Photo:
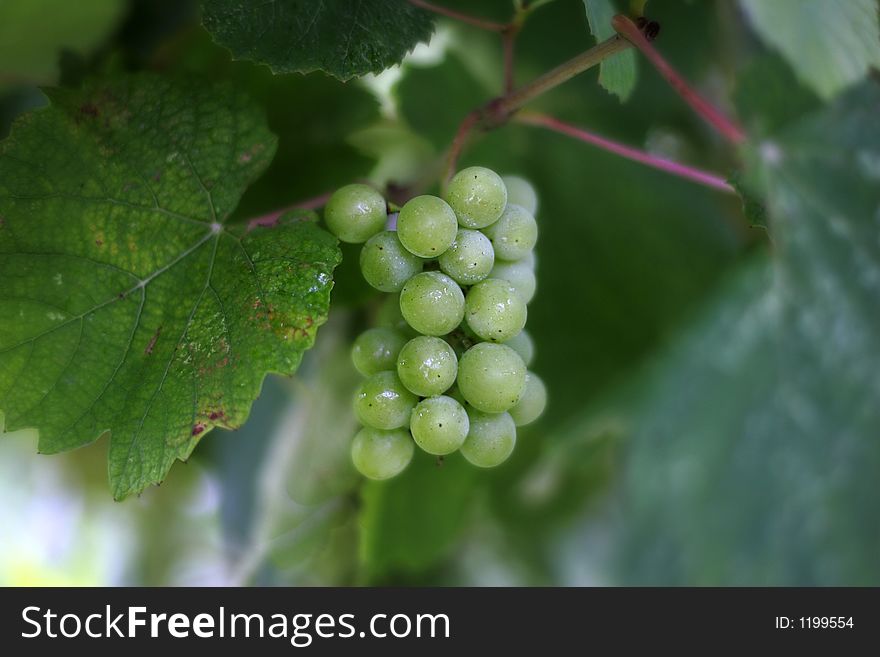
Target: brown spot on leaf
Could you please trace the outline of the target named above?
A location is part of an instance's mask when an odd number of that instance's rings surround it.
[[[196,436],[202,433],[205,429],[205,425],[201,423],[197,423],[193,428],[191,434],[192,436]]]
[[[80,106],[79,110],[82,115],[95,118],[100,116],[100,111],[97,105],[90,103],[85,103]]]
[[[152,355],[154,348],[162,330],[161,324],[151,338],[147,346],[144,351],[145,355]]]

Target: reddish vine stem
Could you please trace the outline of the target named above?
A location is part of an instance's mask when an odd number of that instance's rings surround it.
[[[471,135],[474,128],[481,120],[483,116],[483,108],[479,108],[471,112],[464,118],[458,128],[447,153],[447,162],[445,174],[442,181],[444,188],[454,174],[460,154]]]
[[[523,86],[508,92],[492,100],[468,114],[461,123],[447,153],[447,161],[446,174],[443,180],[444,186],[454,173],[461,151],[474,130],[479,129],[487,130],[501,126],[513,115],[526,104],[532,100],[581,73],[599,64],[605,59],[631,47],[630,43],[622,37],[615,35],[567,61]]]
[[[486,20],[443,7],[423,0],[409,0],[410,4],[434,13],[463,22],[487,31],[499,32],[503,32],[508,28],[508,24],[499,23],[492,21]]]
[[[695,91],[683,78],[662,56],[644,35],[635,23],[625,16],[617,14],[612,20],[612,25],[617,32],[645,55],[651,63],[673,88],[692,108],[697,114],[716,129],[721,135],[734,144],[742,144],[747,138],[746,133],[736,122],[729,118]]]
[[[723,177],[661,157],[657,156],[598,135],[564,122],[551,116],[533,112],[525,112],[516,116],[514,120],[522,124],[542,127],[587,143],[609,152],[625,158],[708,187],[735,194],[734,188]]]
[[[503,61],[504,75],[504,93],[508,94],[514,89],[514,61],[516,40],[522,24],[512,23],[502,34]]]
[[[275,225],[280,217],[287,212],[295,210],[314,210],[323,207],[332,195],[332,191],[296,203],[291,205],[250,219],[247,226],[247,231],[251,231],[258,226],[271,226]]]

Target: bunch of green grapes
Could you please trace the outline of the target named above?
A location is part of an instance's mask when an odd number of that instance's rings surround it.
[[[368,478],[383,480],[399,474],[412,460],[415,445],[438,458],[459,450],[466,460],[479,467],[494,467],[507,460],[515,447],[517,427],[535,421],[546,405],[546,388],[539,377],[527,369],[533,358],[533,341],[525,330],[527,307],[535,292],[536,194],[530,183],[516,176],[502,177],[485,167],[469,167],[457,173],[448,184],[445,199],[424,194],[408,201],[396,215],[388,216],[386,200],[374,188],[359,184],[344,186],[331,197],[325,209],[325,222],[341,241],[363,244],[359,267],[370,286],[390,295],[380,314],[380,325],[361,334],[353,344],[352,361],[365,378],[355,394],[354,410],[363,427],[354,438],[351,451],[355,467]]]

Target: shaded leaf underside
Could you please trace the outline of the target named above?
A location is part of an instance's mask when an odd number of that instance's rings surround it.
[[[418,42],[429,40],[434,26],[430,14],[403,0],[320,0],[312,2],[297,0],[271,0],[254,4],[244,3],[239,0],[203,0],[203,23],[216,41],[230,50],[236,58],[249,60],[268,65],[276,73],[324,71],[342,80],[381,71],[399,62]]]

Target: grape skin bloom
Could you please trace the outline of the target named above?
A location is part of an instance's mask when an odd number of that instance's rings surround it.
[[[533,267],[525,259],[514,262],[498,261],[490,272],[489,277],[508,281],[516,290],[521,299],[527,304],[532,300],[536,291],[537,283]]]
[[[525,329],[504,343],[518,353],[527,367],[533,363],[535,349],[533,340],[527,330]]]
[[[523,426],[531,423],[538,419],[544,411],[547,401],[547,393],[546,386],[540,378],[532,372],[527,372],[523,392],[518,402],[508,412],[517,426]]]
[[[423,261],[405,249],[401,244],[396,233],[391,231],[384,231],[370,238],[362,248],[360,256],[360,266],[362,274],[367,282],[374,288],[384,292],[399,292],[407,280],[423,270]]]
[[[465,305],[465,317],[467,324],[480,338],[494,342],[505,342],[520,332],[526,324],[527,316],[527,306],[515,289],[509,282],[499,279],[489,278],[473,286],[468,292]]]
[[[362,243],[384,229],[387,217],[387,204],[382,195],[370,186],[362,184],[351,184],[338,189],[330,198],[324,208],[324,219],[330,231],[341,241],[349,243]]]
[[[411,412],[419,399],[403,385],[395,371],[381,371],[364,380],[355,395],[354,404],[355,412],[362,424],[378,429],[390,430],[406,426],[409,421]]]
[[[457,359],[453,348],[446,342],[438,337],[426,336],[419,336],[406,343],[400,351],[396,364],[398,375],[402,383],[413,393],[423,398],[441,394],[451,387],[457,375]]]
[[[413,440],[427,453],[440,456],[449,454],[459,449],[467,437],[470,426],[468,414],[459,402],[449,396],[438,396],[423,400],[413,410],[410,424]]]
[[[499,220],[483,230],[492,243],[496,257],[501,260],[514,261],[520,260],[533,250],[538,236],[538,228],[535,219],[527,210],[517,205],[508,205]]]
[[[353,344],[351,355],[352,362],[359,373],[368,377],[380,371],[392,371],[396,369],[398,355],[407,341],[405,337],[395,330],[384,327],[375,327],[367,330],[360,334]]]
[[[409,200],[402,208],[397,219],[397,231],[401,244],[411,253],[422,258],[434,258],[443,254],[454,242],[458,227],[457,219],[454,211],[442,198],[428,195],[422,195]]]
[[[472,464],[478,467],[487,468],[495,467],[507,460],[513,451],[516,443],[516,427],[512,418],[508,413],[491,414],[483,413],[474,409],[468,409],[470,428],[468,435],[460,450],[463,456]]]
[[[362,475],[375,480],[384,480],[395,476],[402,472],[410,462],[414,453],[414,445],[409,433],[403,429],[387,431],[364,426],[356,435],[351,447],[351,456],[354,466]]]
[[[505,175],[501,177],[505,184],[508,194],[508,204],[515,204],[521,206],[534,216],[537,212],[538,204],[537,194],[532,184],[522,177],[515,175]]]
[[[525,385],[526,368],[520,356],[512,349],[505,345],[485,342],[474,345],[460,359],[457,383],[460,393],[471,406],[486,413],[500,413],[506,411],[518,402]]]
[[[400,310],[407,323],[418,332],[425,335],[440,336],[449,333],[460,324],[464,316],[465,299],[460,287],[452,278],[439,272],[431,271],[418,274],[409,280],[404,286],[400,294]]]
[[[507,204],[507,191],[503,181],[497,173],[485,167],[473,166],[459,171],[448,184],[446,192],[446,200],[455,212],[460,225],[466,228],[477,229],[483,228],[497,221],[501,216]]]
[[[451,247],[438,259],[441,270],[462,285],[472,285],[486,278],[492,269],[495,261],[494,250],[489,239],[480,231],[465,229],[460,229]]]

